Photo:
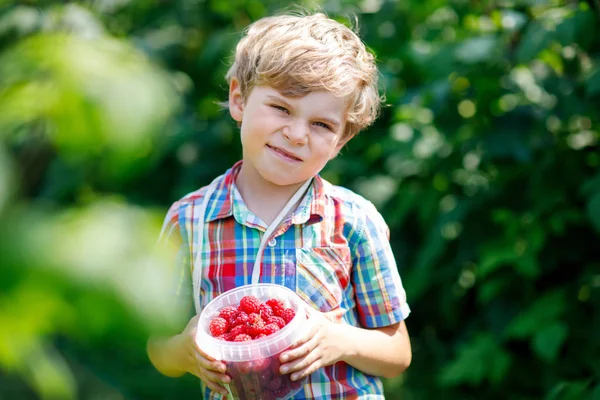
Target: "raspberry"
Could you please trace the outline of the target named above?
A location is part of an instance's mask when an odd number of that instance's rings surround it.
[[[264,371],[265,370],[269,370],[270,372],[270,368],[271,362],[269,358],[261,358],[263,359],[258,359],[253,361],[252,364],[252,370],[256,372]]]
[[[289,308],[288,308],[284,310],[281,316],[286,323],[287,325],[295,316],[295,312],[293,309]]]
[[[270,323],[266,325],[265,325],[262,332],[266,335],[270,335],[280,330],[279,326],[275,323]]]
[[[230,331],[228,335],[228,339],[229,341],[233,341],[238,335],[247,333],[245,325],[237,325],[239,326],[234,326]]]
[[[238,342],[251,341],[252,339],[252,337],[246,334],[240,334],[235,337],[234,342]]]
[[[222,340],[226,341],[228,336],[225,332],[224,334],[223,334],[216,336],[216,339]]]
[[[216,317],[210,322],[209,327],[210,333],[215,337],[224,334],[228,331],[229,327],[229,325],[228,321],[220,317]]]
[[[277,316],[281,316],[281,315],[285,308],[284,303],[277,299],[270,299],[268,300],[267,300],[266,304],[270,306],[273,312],[273,315]]]
[[[252,370],[252,361],[242,361],[244,362],[239,362],[235,363],[237,371],[242,375],[243,375],[247,376]]]
[[[270,324],[275,323],[280,329],[284,327],[286,324],[286,323],[283,318],[282,318],[278,316],[272,316],[267,322],[267,324]]]
[[[270,380],[271,381],[266,382],[266,386],[270,389],[275,390],[279,389],[282,385],[283,384],[283,380],[281,376],[279,375],[275,376]]]
[[[266,321],[267,320],[272,316],[273,316],[273,311],[271,307],[268,304],[264,303],[260,305],[259,312],[260,316]]]
[[[253,313],[258,313],[260,308],[260,302],[256,297],[252,296],[244,296],[240,301],[240,309],[248,314]]]
[[[264,337],[268,337],[267,336],[265,333],[262,333],[258,335],[253,339],[260,339]],[[264,328],[263,331],[264,332]]]
[[[242,311],[241,311],[235,319],[232,325],[234,326],[245,325],[249,322],[248,316],[249,315]]]
[[[239,314],[239,310],[234,306],[227,306],[222,309],[221,309],[218,316],[232,323],[238,315]]]
[[[253,313],[249,315],[249,321],[247,325],[247,332],[250,336],[254,338],[255,337],[262,333],[263,333],[264,323],[260,316],[261,315],[255,314],[257,313]]]
[[[259,314],[255,313],[252,313],[248,315],[248,324],[255,324],[260,322],[264,322]]]

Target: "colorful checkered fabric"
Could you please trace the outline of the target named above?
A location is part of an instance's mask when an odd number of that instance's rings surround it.
[[[261,266],[260,282],[281,284],[293,290],[313,308],[332,314],[341,323],[368,328],[384,327],[404,320],[410,312],[403,287],[389,243],[389,231],[382,217],[371,203],[351,191],[331,184],[317,175],[300,204],[272,235],[264,251]],[[239,161],[221,177],[216,191],[211,195],[205,214],[203,249],[198,249],[195,244],[199,233],[198,211],[207,187],[191,193],[172,205],[166,217],[162,238],[180,248],[178,296],[191,300],[191,272],[199,250],[203,264],[199,302],[204,306],[215,297],[228,290],[250,283],[254,261],[263,235],[268,227],[247,208],[235,185],[235,178],[241,166]],[[383,387],[379,378],[365,374],[345,363],[341,362],[314,372],[294,399],[330,399],[383,398]],[[204,387],[205,399],[222,399],[222,396]]]

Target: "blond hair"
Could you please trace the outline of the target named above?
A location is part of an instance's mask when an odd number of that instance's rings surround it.
[[[235,59],[226,76],[228,82],[235,78],[239,81],[241,94],[245,102],[254,87],[266,85],[280,91],[284,96],[301,97],[313,91],[324,90],[344,99],[348,107],[343,138],[349,139],[374,121],[377,117],[382,99],[378,92],[378,72],[373,55],[368,52],[364,44],[353,30],[321,13],[310,15],[282,15],[262,18],[249,26],[236,48]]]

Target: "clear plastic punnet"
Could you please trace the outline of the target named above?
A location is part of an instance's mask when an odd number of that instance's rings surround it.
[[[228,388],[230,399],[253,400],[281,400],[290,398],[301,389],[306,380],[292,381],[288,374],[280,374],[279,369],[281,365],[279,355],[302,337],[306,326],[306,305],[293,291],[281,285],[273,284],[252,284],[233,289],[222,294],[211,301],[203,310],[198,321],[196,340],[199,347],[209,355],[219,360],[226,362],[228,375],[233,379]],[[250,295],[256,297],[261,303],[274,298],[282,301],[286,308],[292,308],[295,312],[295,316],[280,330],[262,338],[241,342],[232,342],[216,338],[211,335],[209,328],[211,322],[225,306],[239,306],[241,298]]]

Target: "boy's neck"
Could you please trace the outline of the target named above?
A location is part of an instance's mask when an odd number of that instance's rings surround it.
[[[304,182],[301,182],[297,184],[284,186],[276,185],[262,178],[259,173],[251,168],[245,168],[243,163],[236,179],[236,185],[247,207],[252,212],[268,225],[271,224],[289,200]]]

